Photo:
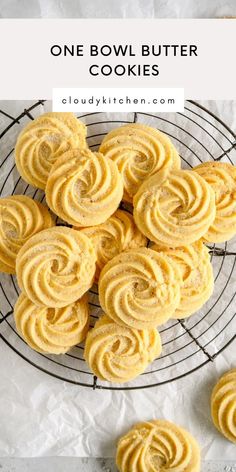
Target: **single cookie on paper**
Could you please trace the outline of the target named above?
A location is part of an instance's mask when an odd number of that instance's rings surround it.
[[[15,150],[15,159],[17,168],[20,174],[25,181],[33,186],[44,190],[46,185],[47,179],[52,166],[57,159],[64,153],[72,149],[86,147],[86,127],[81,121],[77,119],[73,113],[50,112],[42,115],[33,120],[22,130],[17,139]]]
[[[120,439],[117,446],[116,462],[119,472],[163,472],[172,470],[176,472],[200,472],[201,460],[199,445],[195,439],[188,431],[169,421],[162,420],[153,420],[139,423],[133,426],[133,428]]]
[[[122,383],[127,382],[135,378],[142,373],[151,362],[160,355],[162,349],[160,335],[156,329],[144,330],[138,330],[131,328],[118,325],[106,315],[102,315],[87,335],[85,346],[84,356],[92,372],[101,380],[117,383]]]
[[[68,223],[78,227],[84,227],[98,225],[105,222],[117,209],[122,198],[123,192],[123,185],[121,176],[115,163],[110,160],[105,158],[101,153],[94,153],[87,149],[85,150],[73,150],[66,153],[57,160],[50,172],[46,187],[46,199],[49,206],[54,213]]]
[[[16,262],[16,271],[18,283],[24,294],[34,303],[38,306],[45,306],[51,308],[57,308],[64,307],[78,300],[92,286],[94,278],[96,265],[96,255],[91,241],[83,234],[70,228],[57,226],[57,227],[42,231],[29,239],[19,251]]]
[[[89,323],[88,300],[86,294],[80,299],[62,308],[52,308],[36,306],[28,297],[21,293],[14,307],[14,317],[17,330],[22,337],[30,347],[40,353],[57,354],[64,354],[72,347],[82,342],[85,338],[89,328]]]
[[[208,248],[204,245],[202,241],[198,241],[192,244],[176,248],[166,248],[162,246],[153,245],[152,249],[165,254],[177,265],[182,277],[181,294],[180,303],[172,317],[179,319],[189,317],[203,306],[213,293],[214,283],[213,269],[212,267]]]
[[[0,198],[0,271],[11,274],[15,274],[16,270],[16,258],[19,251],[26,241],[35,234],[43,230],[54,226],[54,221],[46,206],[25,195],[14,195],[8,197]]]
[[[154,128],[141,124],[135,123],[131,123],[110,131],[105,137],[101,143],[99,151],[116,163],[123,179],[124,187],[124,194],[123,199],[132,203],[133,197],[137,192],[140,186],[144,180],[159,171],[165,168],[180,168],[181,163],[179,155],[171,141],[167,135]]]
[[[216,209],[214,192],[210,185],[197,173],[190,170],[165,170],[157,173],[145,181],[139,189],[134,198],[134,219],[140,231],[152,241],[159,245],[167,247],[176,247],[188,245],[200,239],[204,236],[215,219]]]
[[[228,163],[216,162],[212,161],[201,164],[193,169],[196,172],[209,184],[215,193],[216,207],[216,214],[213,222],[204,236],[205,241],[210,242],[215,242],[219,243],[227,241],[233,237],[236,233],[236,167]]]
[[[182,282],[181,275],[176,265],[164,254],[160,254],[148,248],[141,248],[139,249],[126,251],[118,255],[106,264],[100,275],[98,288],[100,304],[105,313],[122,326],[128,326],[137,329],[148,329],[156,327],[164,323],[173,316],[180,302],[180,291]]]
[[[211,413],[214,424],[221,434],[225,435],[225,438],[234,443],[236,443],[236,424],[235,420],[236,416],[236,367],[223,375],[218,381],[213,390],[211,397]]]
[[[82,232],[90,238],[94,246],[97,258],[95,280],[98,281],[100,273],[107,262],[120,253],[129,249],[135,249],[141,247],[145,247],[147,244],[147,238],[140,232],[135,224],[133,217],[129,212],[118,209],[110,218],[100,225],[81,229]]]

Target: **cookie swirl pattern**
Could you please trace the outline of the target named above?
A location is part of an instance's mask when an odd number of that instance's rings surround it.
[[[236,369],[232,369],[224,374],[217,383],[214,388],[212,393],[211,400],[211,411],[212,417],[214,424],[219,431],[231,442],[236,443]]]
[[[193,243],[201,238],[207,232],[215,217],[216,208],[215,205],[215,196],[213,190],[202,177],[193,171],[183,170],[173,170],[170,172],[166,171],[162,171],[147,179],[142,185],[134,198],[134,219],[140,231],[156,244],[168,247],[177,247]]]
[[[208,250],[202,241],[198,241],[190,245],[173,249],[171,248],[158,247],[157,245],[152,246],[152,249],[163,252],[171,258],[174,264],[176,263],[181,274],[183,283],[181,287],[181,296],[180,303],[172,317],[179,319],[187,317],[199,310],[212,294],[214,287],[214,280],[213,271]]]
[[[151,420],[153,421],[139,423],[134,426],[130,431],[119,440],[117,450],[116,461],[119,472],[159,472],[163,471],[186,472],[200,472],[200,450],[197,442],[189,432],[173,423],[163,420]]]
[[[41,232],[30,238],[21,249],[18,254],[16,262],[16,268],[17,278],[20,288],[30,300],[38,306],[44,306],[56,308],[64,307],[77,300],[92,286],[95,270],[96,258],[94,249],[92,244],[86,236],[75,230],[65,227],[58,226]]]
[[[100,153],[94,153],[89,150],[73,150],[60,157],[52,167],[47,183],[46,190],[46,197],[49,207],[60,217],[68,223],[80,227],[86,227],[100,224],[107,220],[116,210],[122,198],[123,190],[122,178],[115,163],[107,159]]]
[[[124,200],[132,203],[133,197],[138,190],[143,181],[148,177],[165,168],[180,168],[180,158],[177,151],[167,135],[153,128],[138,123],[122,126],[113,130],[106,135],[102,142],[99,150],[107,157],[118,164],[118,168],[122,175],[124,184]]]
[[[160,325],[167,321],[174,313],[180,302],[180,289],[182,282],[181,276],[176,265],[171,263],[171,259],[167,256],[147,248],[142,248],[135,250],[131,250],[122,253],[114,258],[106,264],[101,273],[99,281],[99,298],[101,306],[105,313],[120,325],[129,326],[138,329],[149,329]]]
[[[147,244],[147,240],[137,228],[134,222],[132,215],[126,211],[122,210],[117,210],[105,223],[80,230],[90,238],[94,246],[97,257],[96,281],[98,280],[101,271],[105,264],[118,254],[129,249],[133,249],[146,246]]]
[[[86,340],[84,356],[93,373],[102,380],[118,383],[123,383],[133,379],[142,373],[150,363],[161,354],[161,340],[157,329],[145,330],[138,330],[118,325],[106,315],[103,315],[96,323],[93,329],[89,332]]]
[[[7,273],[14,274],[15,270],[16,257],[20,249],[29,238],[40,231],[54,226],[54,222],[47,208],[39,202],[38,202],[27,196],[19,195],[15,195],[0,199],[0,271]]]
[[[24,180],[33,186],[44,190],[49,173],[54,162],[65,152],[71,149],[86,147],[86,126],[71,113],[61,113],[51,112],[40,116],[28,124],[22,131],[18,137],[15,149],[15,158],[17,169]]]
[[[216,215],[214,220],[204,237],[205,240],[209,242],[218,242],[218,243],[227,241],[233,237],[236,233],[236,167],[228,163],[214,162],[206,162],[194,168],[194,171],[198,173],[212,188],[215,194],[216,204]]]
[[[89,326],[89,320],[87,295],[85,295],[79,300],[63,308],[58,308],[38,307],[22,293],[19,297],[14,308],[14,316],[17,330],[29,346],[38,352],[53,354],[64,354],[73,346],[83,341],[87,333]]]

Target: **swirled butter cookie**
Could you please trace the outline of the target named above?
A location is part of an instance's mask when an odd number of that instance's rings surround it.
[[[21,289],[30,300],[38,306],[44,306],[56,308],[64,307],[77,300],[92,286],[95,270],[96,258],[93,246],[88,237],[78,231],[65,227],[58,226],[47,230],[42,231],[29,239],[19,251],[16,262],[16,270],[18,283]]]
[[[83,341],[87,333],[89,326],[88,301],[86,295],[66,307],[58,308],[38,307],[28,298],[22,293],[19,297],[14,308],[14,316],[17,330],[29,346],[35,350],[42,353],[57,354],[61,354],[65,353],[73,346]]]
[[[141,248],[139,249],[126,251],[118,255],[105,265],[100,275],[99,282],[99,298],[101,306],[107,315],[109,316],[120,325],[129,326],[138,329],[150,329],[162,324],[172,317],[180,302],[180,289],[182,281],[181,276],[176,265],[171,263],[171,259],[164,254],[160,254],[148,248]]]
[[[46,197],[49,207],[60,217],[68,223],[80,227],[97,225],[102,223],[108,219],[116,210],[122,198],[123,192],[123,185],[121,176],[115,163],[110,160],[105,158],[101,153],[94,153],[88,150],[73,150],[66,153],[57,160],[50,172],[46,187]]]
[[[0,271],[7,273],[14,274],[15,270],[16,257],[20,249],[27,240],[33,235],[44,229],[50,228],[55,224],[47,208],[39,202],[27,196],[21,195],[15,195],[0,199]]]
[[[102,141],[99,151],[116,163],[123,179],[124,185],[124,200],[132,203],[134,194],[135,194],[144,180],[158,171],[165,168],[180,168],[180,158],[177,151],[168,136],[154,128],[149,127],[142,124],[133,123],[117,128],[109,132]]]
[[[53,164],[57,158],[67,151],[73,149],[86,147],[86,126],[71,113],[62,113],[52,112],[41,115],[27,125],[21,132],[18,137],[15,149],[15,157],[17,169],[24,180],[35,187],[45,189],[47,178]]]
[[[212,417],[214,424],[219,431],[231,442],[236,443],[236,369],[232,369],[224,374],[219,380],[215,386],[212,393],[211,400],[211,411]]]
[[[181,274],[183,283],[181,287],[181,296],[180,303],[172,317],[175,318],[185,318],[199,310],[212,294],[214,286],[214,279],[212,267],[208,250],[202,241],[198,241],[193,244],[176,248],[167,248],[159,247],[156,245],[152,246],[153,250],[161,251],[168,255],[178,267]]]
[[[165,420],[154,420],[146,422],[138,423],[125,435],[118,442],[116,458],[116,462],[119,472],[172,472],[200,472],[200,464],[201,460],[199,447],[197,442],[189,432],[173,423]]]
[[[97,257],[96,281],[99,278],[100,272],[107,262],[120,253],[128,249],[133,249],[146,246],[147,244],[147,240],[137,228],[134,222],[132,215],[126,211],[122,210],[117,210],[105,223],[95,226],[82,229],[81,231],[89,237],[94,246]]]
[[[236,167],[228,163],[215,162],[211,161],[202,164],[194,168],[194,171],[198,173],[211,187],[215,193],[216,205],[216,215],[214,220],[204,237],[205,240],[209,242],[225,242],[232,238],[236,233]]]
[[[165,171],[161,171],[148,179],[142,184],[134,198],[134,219],[140,231],[152,241],[159,245],[170,247],[177,247],[193,243],[201,238],[207,232],[215,217],[215,195],[210,185],[197,173],[190,170],[172,170],[171,172]]]
[[[90,368],[95,375],[102,380],[118,383],[122,383],[130,381],[142,373],[150,363],[161,354],[161,341],[159,333],[156,329],[146,330],[138,330],[131,328],[118,325],[106,315],[103,315],[89,332],[86,339],[84,355],[87,362]]]

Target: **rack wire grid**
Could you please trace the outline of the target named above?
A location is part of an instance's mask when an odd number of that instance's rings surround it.
[[[56,356],[40,354],[30,349],[16,331],[13,316],[14,304],[19,293],[16,278],[2,273],[0,282],[1,298],[0,338],[18,355],[33,366],[54,377],[70,383],[95,389],[128,390],[152,387],[170,382],[188,375],[215,359],[235,338],[235,307],[236,279],[235,275],[236,245],[234,241],[223,244],[210,246],[211,255],[215,279],[215,287],[213,295],[203,308],[186,320],[171,320],[160,328],[163,346],[162,356],[154,361],[144,373],[133,381],[123,385],[112,384],[98,380],[90,371],[83,357],[83,345],[75,346],[68,354]],[[183,168],[190,168],[202,162],[211,160],[236,163],[236,137],[233,131],[220,119],[197,102],[186,101],[184,113],[161,113],[160,115],[148,113],[91,113],[78,116],[88,127],[88,144],[92,150],[96,150],[107,132],[115,127],[132,122],[140,122],[159,129],[169,136],[180,153]],[[4,123],[0,132],[1,153],[0,158],[0,196],[19,194],[27,194],[40,201],[44,201],[43,191],[34,189],[24,182],[18,174],[14,161],[14,147],[18,133],[29,120],[50,109],[51,103],[41,99],[21,112],[16,118],[0,109],[0,125]],[[91,327],[99,316],[100,309],[96,285],[90,290],[89,299],[91,314]]]

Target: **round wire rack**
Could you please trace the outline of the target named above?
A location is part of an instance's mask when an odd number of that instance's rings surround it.
[[[215,359],[235,338],[235,305],[236,283],[235,271],[236,257],[236,245],[234,241],[219,245],[211,245],[210,249],[215,279],[215,289],[213,295],[203,308],[186,320],[171,320],[160,328],[163,346],[162,356],[154,361],[143,374],[131,382],[123,385],[111,384],[98,380],[90,371],[83,358],[83,345],[76,346],[65,355],[57,356],[40,354],[30,349],[16,331],[13,316],[14,305],[19,293],[16,278],[5,274],[0,275],[0,317],[0,338],[17,354],[31,365],[54,377],[71,383],[96,389],[126,390],[146,388],[170,382],[188,375]],[[89,146],[93,150],[97,149],[105,134],[115,127],[132,122],[140,122],[159,129],[169,136],[180,153],[183,168],[190,168],[202,162],[211,160],[236,163],[236,137],[233,131],[220,119],[197,102],[187,101],[183,113],[161,113],[160,115],[148,113],[93,113],[77,116],[87,125]],[[18,174],[14,161],[14,147],[18,133],[28,122],[51,108],[51,103],[41,99],[20,112],[16,118],[0,109],[0,197],[15,194],[25,194],[44,202],[43,191],[34,189],[24,182]],[[91,327],[99,316],[100,309],[96,285],[90,291]]]

